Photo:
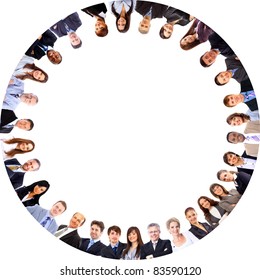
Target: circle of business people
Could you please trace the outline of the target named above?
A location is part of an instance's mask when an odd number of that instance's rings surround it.
[[[241,61],[231,47],[213,30],[197,18],[174,7],[154,2],[134,0],[119,0],[99,3],[81,9],[61,19],[45,31],[28,47],[11,76],[2,105],[0,126],[2,154],[7,174],[13,187],[19,198],[30,214],[48,231],[62,241],[73,247],[89,254],[106,258],[125,260],[131,260],[150,259],[171,254],[195,243],[209,234],[227,217],[236,206],[246,190],[254,170],[256,164],[260,139],[260,125],[257,101],[253,86]],[[176,26],[191,26],[179,42],[179,47],[186,52],[202,44],[209,44],[209,49],[198,59],[202,67],[213,67],[214,62],[222,55],[225,60],[222,71],[216,75],[212,82],[215,86],[225,86],[233,78],[240,86],[240,94],[227,94],[223,100],[223,106],[233,107],[243,102],[247,107],[247,111],[233,113],[226,117],[226,121],[232,128],[224,140],[233,145],[245,145],[243,154],[239,155],[232,151],[223,151],[223,161],[232,168],[216,170],[216,177],[219,181],[211,184],[192,205],[185,205],[183,209],[184,216],[188,221],[191,227],[186,231],[181,230],[181,219],[174,217],[165,217],[164,230],[169,231],[170,239],[160,239],[162,226],[155,221],[146,225],[144,229],[131,225],[126,230],[126,242],[120,242],[122,230],[119,225],[106,225],[100,219],[89,221],[89,237],[80,236],[78,230],[86,221],[86,215],[75,210],[67,224],[58,224],[55,217],[62,214],[67,208],[68,201],[53,201],[53,205],[49,210],[40,204],[40,199],[47,191],[51,193],[51,185],[47,178],[34,182],[29,185],[23,185],[24,178],[30,172],[39,170],[41,166],[40,160],[32,157],[25,162],[20,162],[17,158],[21,154],[30,153],[37,144],[29,136],[27,131],[25,139],[10,135],[13,129],[28,131],[33,129],[35,123],[30,119],[19,119],[14,112],[21,102],[29,106],[37,106],[39,99],[35,94],[24,92],[24,85],[28,79],[38,83],[48,83],[48,74],[37,65],[44,56],[53,64],[57,65],[63,62],[62,50],[55,50],[55,42],[65,36],[73,49],[82,48],[82,40],[77,34],[77,30],[82,24],[79,14],[85,14],[93,18],[93,29],[96,36],[101,37],[109,36],[109,27],[106,22],[107,10],[114,17],[117,31],[121,33],[131,32],[131,16],[134,12],[140,14],[140,22],[137,32],[146,35],[152,27],[152,20],[158,18],[163,21],[161,28],[158,32],[159,40],[170,39]],[[101,243],[101,237],[106,227],[109,244]],[[245,125],[244,133],[237,132],[235,127]],[[149,236],[150,241],[145,244],[142,230]],[[223,187],[222,182],[230,183],[230,190]],[[203,215],[206,222],[199,222],[199,214]]]

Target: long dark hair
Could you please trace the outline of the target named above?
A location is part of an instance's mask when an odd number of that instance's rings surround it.
[[[137,235],[137,240],[138,244],[136,250],[135,257],[139,257],[140,255],[140,249],[143,244],[143,243],[140,231],[137,227],[134,226],[130,227],[127,231],[127,246],[125,250],[124,250],[122,254],[122,257],[123,259],[128,252],[129,251],[132,244],[129,240],[128,237],[128,236],[131,232],[135,231]]]
[[[210,220],[211,213],[210,215],[209,209],[207,209],[203,207],[202,206],[199,201],[202,199],[203,199],[207,200],[210,204],[211,206],[215,206],[219,204],[220,203],[206,196],[200,196],[197,201],[200,208],[202,210],[204,214],[204,216],[206,220]]]
[[[13,138],[11,139],[5,140],[3,141],[7,144],[12,144],[16,143],[18,144],[23,143],[32,144],[33,147],[32,148],[30,151],[24,151],[17,149],[16,148],[11,150],[7,152],[4,153],[9,157],[13,157],[17,154],[23,154],[29,152],[30,152],[35,148],[35,144],[32,140],[20,138]]]
[[[116,26],[118,31],[122,33],[124,33],[128,31],[130,27],[131,17],[131,15],[133,11],[133,1],[129,10],[125,15],[126,24],[124,30],[119,30],[117,24],[119,17],[120,19],[120,14],[117,13],[114,7],[114,3],[112,4],[111,9],[112,13],[115,15],[116,19]]]
[[[45,76],[44,80],[42,81],[36,79],[31,75],[27,73],[19,75],[16,75],[15,77],[22,80],[29,79],[42,83],[43,83],[47,82],[48,78],[48,74],[40,68],[38,67],[33,63],[32,64],[28,63],[23,66],[23,68],[25,68],[30,69],[34,71],[37,70],[41,71]]]

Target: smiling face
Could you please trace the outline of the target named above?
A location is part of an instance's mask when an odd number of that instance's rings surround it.
[[[231,126],[238,126],[242,124],[243,124],[243,118],[239,116],[234,116],[236,117],[233,117],[230,123]]]
[[[62,58],[59,52],[54,50],[48,50],[47,52],[47,56],[50,62],[52,62],[54,64],[59,64],[61,62]]]
[[[108,236],[110,244],[113,245],[117,244],[119,242],[120,234],[113,230],[111,230]]]
[[[132,231],[131,231],[127,237],[128,239],[131,243],[136,242],[137,242],[138,237],[136,231],[134,230]]]
[[[243,143],[245,139],[245,137],[242,133],[234,132],[230,132],[228,135],[228,141],[231,143],[235,144],[239,143]]]
[[[34,79],[40,81],[44,81],[45,79],[45,74],[40,70],[34,70],[32,75]]]
[[[69,223],[69,227],[72,228],[77,228],[81,226],[85,219],[83,214],[79,213],[75,213],[71,219]]]
[[[21,151],[28,152],[32,150],[33,150],[33,145],[31,143],[27,143],[23,142],[18,145],[20,146],[18,146]]]
[[[50,211],[50,213],[53,217],[57,216],[61,214],[65,211],[65,207],[64,206],[61,202],[56,202],[58,203],[55,203],[52,207]]]
[[[46,191],[48,189],[46,187],[37,185],[35,186],[33,191],[35,195],[38,195]]]
[[[95,240],[100,239],[100,238],[102,234],[101,229],[97,224],[93,224],[90,228],[90,235],[91,239]]]
[[[178,223],[174,221],[172,221],[169,226],[169,231],[172,236],[178,236],[180,233],[180,227],[179,223]]]
[[[212,190],[214,194],[218,196],[222,196],[224,193],[223,188],[219,185],[215,185]]]
[[[159,228],[155,226],[152,226],[148,228],[148,233],[151,241],[154,242],[158,240],[160,236],[160,230]]]
[[[180,46],[185,46],[189,44],[190,44],[196,40],[196,38],[195,34],[191,35],[188,35],[183,38],[180,43],[182,45]]]
[[[169,24],[165,24],[163,27],[163,31],[164,37],[168,38],[171,37],[171,36],[173,32],[173,25]]]
[[[125,29],[126,23],[126,19],[122,17],[120,17],[117,22],[117,26],[118,30],[123,31]]]
[[[140,23],[139,24],[139,31],[142,33],[148,33],[150,28],[150,19],[144,17]]]
[[[39,165],[37,161],[33,159],[31,160],[29,160],[22,165],[23,170],[26,171],[32,171],[37,170],[39,169]]]
[[[227,161],[229,165],[233,166],[237,165],[239,161],[239,157],[236,155],[232,153],[227,153],[226,158],[227,156]]]
[[[226,106],[231,107],[233,107],[242,102],[240,95],[236,94],[231,94],[225,97],[226,101]]]
[[[224,71],[220,73],[219,73],[217,77],[217,80],[219,84],[223,85],[229,82],[232,76],[232,73],[229,71]]]
[[[219,177],[220,180],[226,182],[230,182],[234,180],[234,175],[228,171],[226,172],[222,172]]]
[[[214,50],[209,50],[211,51],[206,52],[202,57],[203,62],[208,66],[212,65],[216,60],[218,53],[218,52]]]
[[[71,32],[68,34],[69,40],[72,46],[76,46],[76,45],[80,44],[81,40],[78,35],[74,32]]]
[[[15,125],[17,127],[20,129],[25,130],[30,130],[31,128],[31,124],[28,120],[24,119],[21,119],[17,121]]]
[[[31,93],[23,93],[20,98],[21,102],[25,103],[26,105],[33,106],[36,104],[37,104],[37,97]]]
[[[202,197],[199,201],[199,204],[204,208],[209,210],[211,207],[210,203],[207,199],[203,198]]]
[[[187,220],[191,223],[189,224],[196,224],[197,222],[197,213],[193,210],[188,210],[190,211],[187,211],[186,216]]]

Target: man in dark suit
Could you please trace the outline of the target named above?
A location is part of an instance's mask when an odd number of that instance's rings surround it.
[[[110,227],[109,227],[107,232],[109,239],[110,244],[101,250],[101,256],[107,258],[116,259],[120,259],[123,251],[126,248],[127,244],[125,243],[120,242],[119,239],[121,235],[121,228],[115,225]]]
[[[76,33],[76,31],[82,24],[81,20],[77,12],[76,12],[59,21],[49,28],[54,34],[59,37],[68,36],[69,39],[72,47],[76,49],[77,48],[81,47],[82,43],[81,39],[79,37]]]
[[[28,130],[27,131],[32,129],[34,125],[32,121],[29,119],[23,119],[17,120],[17,116],[15,115],[14,111],[5,109],[2,109],[1,112],[0,131],[0,133],[7,133],[11,132],[14,127],[17,127],[24,130]]]
[[[228,83],[231,79],[231,78],[235,80],[239,83],[249,78],[246,71],[244,67],[239,59],[236,55],[232,55],[234,56],[228,57],[225,59],[226,69],[227,70],[223,71],[216,75],[215,79],[215,83],[218,85],[223,85]]]
[[[203,67],[208,67],[212,65],[216,60],[219,55],[226,56],[224,57],[229,57],[236,54],[234,52],[231,48],[223,39],[223,38],[219,36],[216,32],[213,32],[208,38],[208,40],[210,44],[211,47],[209,51],[205,52],[200,58],[200,62]]]
[[[58,228],[58,229],[54,235],[64,242],[76,248],[79,248],[81,238],[80,237],[78,233],[77,228],[78,228],[84,224],[85,220],[85,219],[84,215],[78,212],[76,212],[72,217],[69,223],[69,225],[60,225]]]
[[[150,241],[141,246],[140,259],[149,259],[163,256],[172,253],[172,248],[170,240],[164,240],[160,239],[160,226],[156,223],[152,223],[147,226],[149,237],[150,235]]]
[[[81,11],[82,11],[95,18],[96,19],[95,26],[95,32],[97,36],[101,37],[105,37],[108,33],[108,29],[107,25],[105,21],[106,14],[107,12],[107,8],[105,3],[100,3],[82,9]]]
[[[14,189],[16,189],[22,186],[23,184],[24,177],[25,173],[31,171],[35,171],[39,169],[40,167],[40,161],[37,159],[33,159],[29,160],[23,164],[22,164],[15,158],[11,158],[13,159],[8,159],[4,161],[4,162],[6,169],[8,175],[12,185],[13,185]]]
[[[46,55],[50,62],[54,64],[58,64],[62,61],[62,57],[61,54],[53,49],[55,43],[57,39],[57,37],[51,30],[47,29],[39,38],[35,40],[35,41],[28,49],[25,54],[38,60],[39,60],[44,56]]]
[[[100,239],[102,234],[105,227],[103,222],[101,221],[94,220],[91,222],[90,229],[90,237],[92,238],[81,238],[79,249],[90,254],[99,256],[101,255],[101,251],[106,245],[101,242]]]

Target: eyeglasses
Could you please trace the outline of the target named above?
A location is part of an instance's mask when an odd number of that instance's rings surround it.
[[[149,235],[150,234],[158,233],[160,231],[156,230],[154,231],[149,231]]]

